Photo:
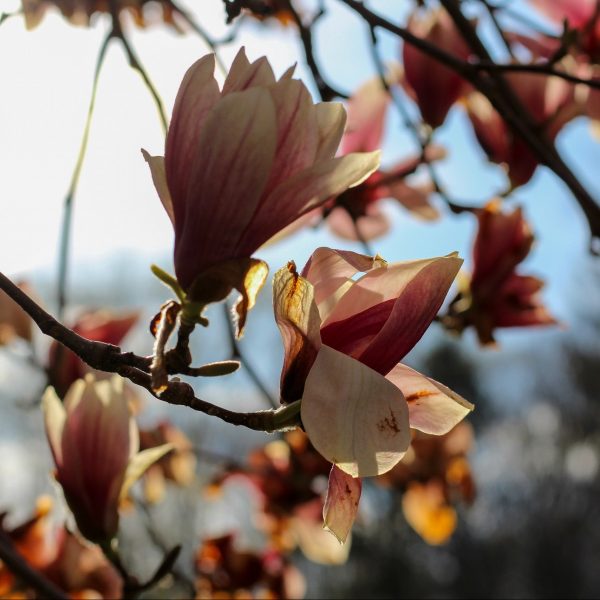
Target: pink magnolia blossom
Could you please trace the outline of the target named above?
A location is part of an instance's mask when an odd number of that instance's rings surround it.
[[[541,302],[537,294],[543,288],[543,281],[538,278],[517,273],[516,268],[528,255],[534,241],[534,237],[519,207],[511,212],[502,211],[500,200],[494,200],[477,212],[478,230],[473,249],[473,272],[468,290],[458,295],[449,308],[450,326],[459,331],[470,325],[475,326],[481,344],[494,344],[494,330],[499,327],[507,327],[557,324],[555,320]]]
[[[174,263],[177,281],[193,302],[221,301],[234,287],[252,301],[266,278],[266,264],[250,257],[254,251],[285,227],[332,197],[361,182],[376,169],[379,163],[379,153],[356,154],[335,158],[346,120],[343,105],[334,103],[314,103],[303,82],[291,78],[293,67],[276,81],[266,57],[249,64],[243,49],[237,55],[221,90],[214,76],[214,55],[206,55],[188,70],[179,89],[167,138],[164,158],[145,156],[150,165],[155,186],[175,229]],[[256,272],[248,278],[251,268]]]
[[[537,159],[524,141],[517,135],[513,133],[503,119],[484,96],[478,92],[473,92],[467,99],[467,110],[478,141],[492,162],[502,165],[506,169],[513,188],[527,183],[533,175],[539,163]],[[582,108],[575,102],[573,86],[562,79],[555,77],[543,77],[529,73],[510,73],[504,76],[533,119],[550,141],[554,140],[564,125],[582,112]]]
[[[327,223],[334,233],[343,238],[357,240],[359,234],[362,239],[373,239],[386,233],[389,229],[389,220],[381,210],[379,201],[387,198],[396,200],[415,217],[426,220],[435,220],[438,216],[438,212],[429,202],[429,197],[433,190],[432,184],[410,185],[404,180],[417,170],[422,161],[420,156],[411,156],[387,170],[379,169],[362,183],[344,192],[335,200],[327,218]],[[381,148],[385,119],[390,97],[378,76],[366,82],[353,94],[348,103],[348,121],[341,145],[341,153],[368,152]],[[430,146],[422,158],[426,163],[445,157],[445,150],[439,146]],[[389,84],[397,83],[400,76],[397,69],[392,69],[388,79]]]
[[[435,128],[443,124],[450,109],[468,88],[466,82],[455,72],[421,51],[406,41],[403,46],[403,60],[408,93],[413,95],[425,122]],[[441,9],[429,11],[424,15],[416,11],[409,20],[407,27],[410,32],[460,59],[467,60],[470,54],[469,49],[447,12]]]
[[[51,387],[46,390],[42,401],[47,436],[56,467],[55,477],[62,488],[68,505],[72,511],[80,531],[89,541],[102,542],[111,540],[117,533],[119,516],[118,511],[120,499],[124,498],[133,482],[154,462],[171,449],[170,444],[139,452],[139,435],[123,391],[123,381],[117,377],[111,380],[95,381],[92,375],[87,375],[85,379],[76,381],[69,390],[63,404]]]
[[[442,385],[399,363],[421,337],[436,315],[462,262],[454,255],[430,259],[388,264],[383,260],[350,252],[319,248],[313,254],[299,276],[292,263],[276,273],[274,281],[274,307],[285,350],[281,382],[281,396],[284,403],[300,399],[302,422],[315,448],[333,464],[325,513],[326,523],[341,541],[345,539],[353,520],[360,488],[353,479],[385,473],[401,460],[409,445],[411,426],[431,434],[445,434],[473,408],[468,402]]]

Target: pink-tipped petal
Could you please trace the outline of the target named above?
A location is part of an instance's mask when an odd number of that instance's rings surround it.
[[[165,210],[175,228],[175,217],[173,203],[171,195],[169,191],[166,175],[164,157],[160,156],[152,156],[142,148],[142,153],[145,160],[149,164],[154,185]]]
[[[198,152],[193,169],[194,177],[187,194],[185,217],[181,226],[181,235],[176,238],[175,263],[178,280],[185,290],[192,283],[196,275],[215,262],[236,256],[235,246],[241,234],[253,220],[255,211],[267,182],[275,154],[276,136],[275,108],[270,93],[262,88],[253,88],[243,92],[233,93],[222,99],[208,117],[198,142]],[[206,219],[219,223],[227,224],[227,227],[206,227]],[[261,242],[271,236],[265,235]],[[200,203],[203,210],[197,210]]]
[[[362,488],[362,482],[360,478],[354,478],[341,470],[333,464],[329,477],[327,494],[323,510],[324,525],[337,539],[341,544],[345,543],[354,523],[358,509]]]
[[[397,364],[385,377],[401,390],[408,404],[410,427],[431,435],[444,435],[467,416],[475,408],[472,404],[437,381],[433,380],[402,364]]]
[[[410,436],[407,405],[400,390],[376,372],[355,360],[327,346],[322,346],[306,381],[301,407],[302,422],[313,445],[328,460],[353,477],[375,476],[387,472],[402,459],[410,442]]]
[[[329,317],[327,326],[322,327],[321,335],[324,343],[354,357],[380,373],[386,374],[408,353],[422,336],[435,317],[462,263],[455,254],[444,257],[394,264],[369,272],[358,280],[345,294]]]
[[[273,299],[275,319],[281,334],[284,348],[284,361],[281,377],[281,397],[283,402],[291,402],[298,399],[302,396],[305,380],[314,362],[321,343],[319,331],[320,319],[314,299],[313,287],[308,281],[297,274],[293,263],[276,272],[273,282]]]

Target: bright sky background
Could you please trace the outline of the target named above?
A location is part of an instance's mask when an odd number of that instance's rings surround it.
[[[97,52],[108,26],[107,19],[96,19],[90,29],[73,27],[51,10],[37,29],[27,33],[21,17],[11,18],[0,27],[0,78],[2,85],[0,120],[0,202],[4,227],[0,242],[0,270],[13,275],[55,270],[63,200],[77,154],[88,103]],[[126,261],[132,257],[168,265],[173,238],[170,224],[158,200],[139,148],[159,155],[163,147],[162,131],[153,102],[138,75],[129,68],[119,44],[113,42],[103,69],[87,155],[76,200],[72,247],[74,277],[92,276],[103,258]],[[554,311],[564,315],[574,298],[567,288],[587,249],[585,221],[563,185],[545,169],[539,169],[533,181],[515,195],[533,221],[540,239],[528,262],[531,271],[549,278],[549,293]],[[350,91],[374,73],[367,46],[367,33],[352,12],[333,0],[329,0],[330,13],[316,27],[316,43],[323,70],[334,86]],[[395,206],[388,207],[396,225],[391,234],[374,243],[374,248],[391,261],[457,251],[469,257],[474,221],[471,216],[449,217],[433,225],[419,224]],[[127,34],[163,98],[168,114],[184,71],[208,49],[195,34],[180,35],[156,24],[143,31],[131,26]],[[488,199],[500,180],[473,142],[473,136],[461,108],[456,108],[436,138],[447,145],[451,155],[439,171],[456,197],[481,201]],[[221,55],[228,64],[242,43],[252,59],[266,53],[278,74],[299,61],[298,74],[309,80],[293,28],[249,23],[243,26],[235,43],[224,48]],[[600,146],[591,136],[583,118],[569,125],[558,140],[569,163],[596,195],[600,195],[597,169],[600,159]],[[359,248],[321,231],[308,231],[260,254],[272,263],[272,271],[293,257],[300,265],[317,245]],[[402,130],[392,110],[383,160],[392,163],[415,149],[410,139]],[[202,25],[217,37],[226,32],[222,0],[203,0]],[[413,3],[381,0],[370,5],[397,21]],[[398,55],[397,41],[384,33],[382,47],[386,60]],[[4,10],[10,10],[12,2],[5,2]]]

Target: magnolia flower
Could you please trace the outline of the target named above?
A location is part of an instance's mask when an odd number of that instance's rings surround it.
[[[326,525],[343,541],[350,530],[360,496],[360,477],[383,474],[401,460],[410,444],[410,427],[432,434],[445,434],[474,407],[446,387],[398,362],[411,350],[433,320],[463,261],[454,255],[430,259],[388,264],[379,257],[374,258],[350,252],[320,248],[315,251],[299,276],[292,263],[276,273],[274,281],[274,305],[276,320],[283,339],[285,353],[281,382],[281,396],[284,403],[300,399],[302,423],[314,447],[334,465],[330,475],[328,496],[324,512]],[[366,273],[354,280],[359,272]]]
[[[414,97],[425,122],[435,128],[442,125],[451,107],[463,94],[468,86],[461,76],[406,41],[403,45],[403,59],[407,92]],[[412,15],[407,25],[408,31],[460,59],[467,60],[470,54],[470,50],[447,12],[441,9],[428,11],[424,16],[416,12]]]
[[[534,173],[539,163],[537,159],[524,141],[512,132],[504,120],[492,106],[488,99],[478,92],[473,92],[468,97],[466,103],[468,114],[479,142],[491,161],[504,166],[510,179],[513,188],[527,183]],[[582,107],[575,102],[573,85],[557,77],[542,77],[529,73],[507,73],[506,79],[524,106],[548,139],[552,142],[566,123],[582,112]]]
[[[555,320],[541,303],[537,295],[543,286],[543,281],[535,277],[518,274],[515,269],[528,255],[534,241],[534,237],[519,207],[511,212],[503,212],[500,200],[494,200],[477,212],[478,230],[473,249],[473,272],[468,289],[460,293],[452,303],[446,321],[450,328],[460,331],[470,325],[475,326],[481,344],[494,344],[494,328],[504,327],[557,324]]]
[[[62,489],[82,535],[91,541],[99,543],[111,540],[117,533],[119,516],[118,509],[120,500],[126,496],[132,484],[148,467],[172,448],[169,444],[139,452],[138,430],[124,395],[122,379],[116,377],[111,380],[96,381],[92,375],[87,375],[85,379],[76,381],[68,391],[63,405],[52,388],[47,389],[42,400],[46,431],[56,468],[55,476]]]
[[[62,14],[66,18],[74,25],[89,26],[91,17],[96,13],[110,13],[110,7],[111,3],[104,0],[22,0],[22,9],[25,20],[26,28],[30,30],[36,27],[44,17],[46,10],[52,6],[56,7]],[[144,11],[145,5],[156,0],[113,0],[118,13],[126,11],[132,15],[137,25],[142,27],[146,25]],[[162,10],[162,20],[178,29],[173,19],[173,5],[167,0],[157,0]]]
[[[404,179],[416,171],[422,162],[428,162],[440,159],[446,155],[444,149],[438,146],[429,146],[423,157],[412,156],[386,170],[379,169],[361,184],[342,193],[334,202],[327,219],[327,223],[334,233],[341,237],[356,240],[359,234],[362,239],[369,240],[385,234],[389,228],[389,220],[380,208],[380,200],[388,198],[396,200],[415,217],[431,221],[438,217],[438,212],[429,202],[429,197],[434,187],[429,183],[414,186],[406,183]],[[342,154],[353,152],[368,152],[381,147],[387,109],[390,101],[390,95],[384,87],[380,78],[376,77],[364,83],[348,101],[348,121],[341,145]],[[400,75],[397,69],[392,69],[388,79],[389,84],[397,83]]]
[[[379,165],[379,152],[334,158],[345,124],[345,113],[342,104],[328,103],[313,104],[309,92],[301,81],[292,79],[292,68],[277,81],[265,57],[250,64],[242,48],[237,55],[221,91],[214,77],[214,55],[205,56],[194,64],[185,75],[176,100],[166,143],[165,158],[145,156],[151,167],[154,183],[175,230],[175,270],[178,282],[189,298],[200,305],[224,299],[234,287],[242,294],[242,303],[238,305],[239,329],[243,326],[245,317],[266,277],[267,267],[264,262],[250,258],[253,252],[286,226],[335,195],[363,181]]]

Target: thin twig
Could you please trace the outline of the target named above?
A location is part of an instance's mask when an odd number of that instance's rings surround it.
[[[58,274],[57,313],[59,318],[62,318],[66,304],[66,291],[68,267],[68,260],[74,199],[77,189],[84,160],[86,155],[91,125],[97,94],[100,73],[104,63],[109,43],[113,35],[112,28],[100,46],[96,62],[91,95],[88,108],[87,115],[76,163],[71,178],[70,185],[64,200],[62,228],[61,226]]]
[[[496,14],[497,8],[485,0],[480,0],[485,7],[491,19],[493,25],[508,53],[513,60],[515,57],[510,43],[504,32],[498,19]]]
[[[299,400],[278,409],[244,413],[239,413],[225,409],[195,397],[192,386],[174,379],[168,382],[166,389],[159,394],[152,389],[152,380],[149,374],[151,358],[139,356],[131,352],[121,352],[119,347],[101,342],[92,341],[82,337],[56,320],[1,272],[0,274],[0,288],[20,306],[33,320],[42,332],[51,337],[75,353],[82,360],[93,368],[108,372],[117,373],[149,391],[155,397],[170,404],[186,406],[234,425],[239,425],[259,431],[272,432],[295,426],[299,423]]]
[[[11,539],[5,532],[0,531],[0,559],[12,573],[22,580],[26,585],[31,587],[39,594],[41,598],[46,598],[50,600],[68,600],[69,596],[63,591],[45,577],[38,571],[31,567],[21,555],[17,552]]]

